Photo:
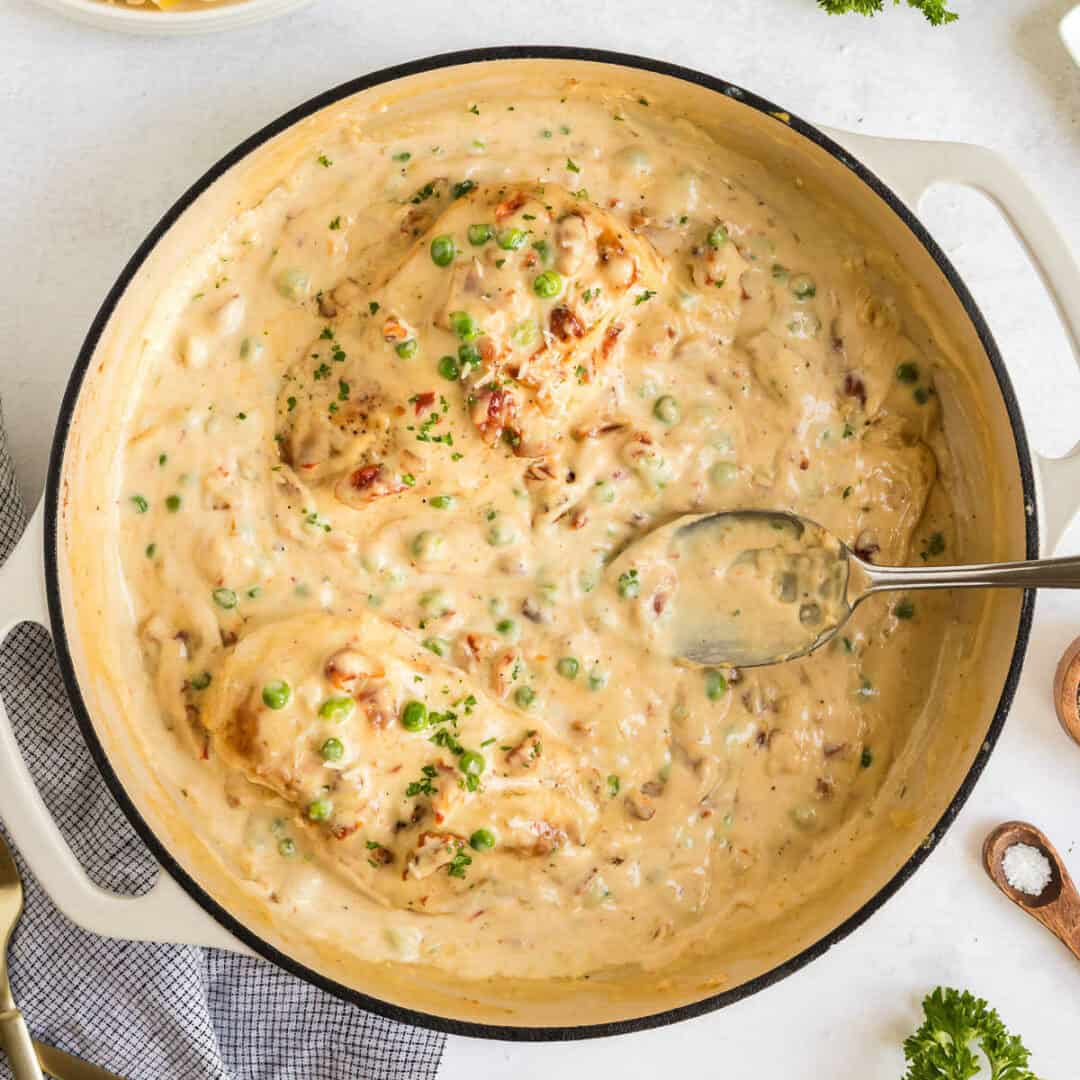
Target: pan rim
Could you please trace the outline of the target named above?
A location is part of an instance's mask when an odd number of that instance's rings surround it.
[[[96,733],[78,681],[66,629],[60,591],[58,535],[64,455],[82,385],[103,332],[132,279],[181,215],[225,172],[281,132],[323,108],[368,89],[421,73],[494,61],[543,59],[591,62],[664,75],[708,89],[746,105],[776,123],[782,123],[827,152],[870,189],[898,216],[935,262],[970,319],[991,366],[1006,409],[1017,452],[1025,505],[1033,509],[1026,517],[1026,557],[1037,557],[1039,540],[1032,458],[1019,406],[1001,356],[983,316],[950,261],[907,206],[876,175],[816,127],[771,102],[723,79],[669,62],[619,52],[568,46],[517,45],[480,48],[433,55],[388,67],[348,81],[308,99],[257,131],[220,159],[182,194],[145,237],[110,288],[84,339],[62,399],[51,449],[46,483],[44,561],[51,631],[61,673],[81,734],[114,799],[164,871],[225,929],[268,961],[343,1000],[387,1018],[447,1034],[513,1042],[566,1041],[606,1037],[652,1029],[697,1017],[743,1000],[801,969],[857,929],[901,888],[930,855],[967,800],[998,740],[1017,688],[1030,636],[1035,602],[1035,592],[1026,589],[1022,597],[1015,644],[1003,688],[983,743],[958,789],[927,838],[886,883],[844,921],[797,954],[741,985],[677,1007],[631,1019],[576,1026],[499,1025],[452,1019],[395,1005],[344,985],[289,957],[250,929],[217,902],[177,863],[151,828],[116,774]]]

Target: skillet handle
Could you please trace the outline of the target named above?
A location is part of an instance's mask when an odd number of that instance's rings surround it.
[[[63,837],[41,797],[20,752],[11,723],[0,700],[0,767],[4,776],[0,786],[0,817],[38,881],[62,913],[85,930],[108,937],[178,944],[222,947],[240,952],[251,952],[179,887],[167,873],[161,871],[153,888],[141,897],[127,897],[102,889],[90,880]],[[28,621],[49,627],[43,560],[44,538],[44,502],[36,509],[20,541],[0,569],[0,644],[17,623]]]
[[[1061,319],[1076,361],[1080,365],[1080,265],[1064,238],[1022,176],[996,152],[970,144],[882,138],[825,129],[836,141],[851,151],[915,210],[923,193],[935,182],[959,183],[978,190],[993,201],[1030,258]],[[1033,455],[1040,494],[1042,552],[1052,554],[1080,506],[1080,442],[1061,459]]]

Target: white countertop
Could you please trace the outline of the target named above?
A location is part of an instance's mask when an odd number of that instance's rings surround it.
[[[998,149],[1022,169],[1073,246],[1080,249],[1080,74],[1058,40],[1056,26],[1074,0],[953,0],[962,20],[950,28],[932,29],[917,14],[899,9],[873,20],[825,16],[811,0],[714,0],[710,3],[550,0],[541,5],[420,0],[328,0],[278,22],[214,37],[160,40],[114,36],[67,23],[24,0],[0,0],[0,389],[20,481],[29,499],[42,489],[52,425],[74,356],[106,290],[146,231],[187,184],[248,133],[315,93],[364,72],[426,54],[482,45],[537,42],[597,46],[660,57],[726,77],[810,120],[866,133],[973,141]],[[659,1073],[760,1080],[836,1077],[894,1080],[903,1072],[899,1044],[920,1018],[919,999],[938,983],[966,987],[989,999],[1033,1050],[1035,1069],[1058,1080],[1077,1075],[1075,1031],[1080,1030],[1080,965],[1053,938],[994,891],[979,868],[980,841],[996,822],[1017,816],[1044,827],[1080,878],[1080,749],[1066,740],[1053,715],[1048,692],[1057,655],[1080,628],[1080,596],[1046,594],[1039,602],[1030,654],[1009,723],[976,791],[945,839],[914,878],[859,930],[796,975],[734,1007],[671,1028],[612,1040],[533,1046],[450,1039],[443,1069],[445,1080],[479,1077],[651,1078]],[[923,202],[923,217],[976,294],[1008,362],[1035,448],[1059,454],[1080,439],[1080,376],[1033,274],[995,212],[974,193],[942,187]],[[1062,549],[1080,550],[1080,526],[1075,524]]]

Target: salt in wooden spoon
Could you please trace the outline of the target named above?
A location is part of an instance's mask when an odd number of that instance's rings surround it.
[[[1010,900],[1052,932],[1080,959],[1080,896],[1057,851],[1043,832],[1031,824],[1020,821],[1010,821],[997,826],[987,837],[983,846],[983,865],[990,878]],[[1014,888],[1007,880],[1003,865],[1004,853],[1016,843],[1026,844],[1040,851],[1050,863],[1051,879],[1037,896]]]

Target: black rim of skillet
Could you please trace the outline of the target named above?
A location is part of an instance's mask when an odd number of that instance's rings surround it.
[[[51,451],[45,498],[45,549],[46,589],[53,638],[63,678],[86,744],[114,797],[159,863],[187,893],[235,937],[278,966],[344,1000],[388,1018],[421,1027],[464,1036],[515,1041],[559,1041],[611,1036],[659,1027],[701,1015],[742,1000],[802,968],[855,930],[905,883],[928,856],[965,803],[998,738],[1014,696],[1027,647],[1034,610],[1034,591],[1025,591],[1009,671],[987,735],[956,794],[924,842],[886,884],[857,911],[815,943],[769,971],[731,989],[673,1009],[633,1019],[585,1025],[534,1027],[464,1022],[399,1007],[347,987],[290,958],[259,937],[218,904],[183,870],[150,828],[117,777],[97,737],[78,682],[67,638],[59,589],[57,534],[63,455],[81,385],[105,326],[127,287],[153,249],[182,213],[234,164],[301,119],[348,96],[399,79],[437,69],[498,60],[547,59],[588,61],[657,73],[710,89],[759,112],[769,123],[783,123],[833,156],[889,206],[928,251],[962,304],[987,354],[1006,408],[1018,454],[1025,505],[1027,558],[1037,556],[1038,538],[1031,458],[1019,408],[999,351],[977,306],[946,256],[910,211],[878,178],[819,130],[787,111],[778,120],[779,106],[723,80],[666,62],[609,51],[557,46],[504,46],[447,53],[400,64],[351,80],[308,100],[258,131],[217,162],[173,204],[137,249],[106,296],[82,345],[62,402]]]

